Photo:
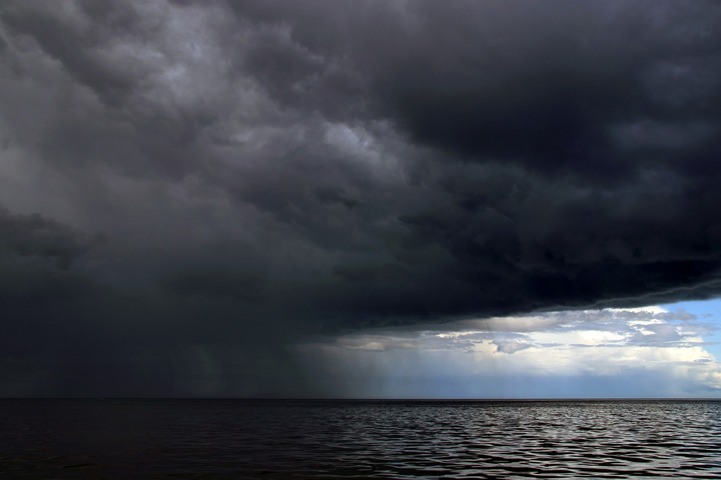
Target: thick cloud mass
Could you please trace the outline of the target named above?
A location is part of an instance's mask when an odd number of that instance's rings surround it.
[[[721,291],[721,139],[721,7],[716,2],[626,1],[595,2],[422,1],[70,1],[7,1],[0,8],[0,260],[4,373],[32,372],[7,381],[7,394],[62,393],[275,394],[275,388],[252,371],[283,379],[287,392],[312,390],[289,366],[282,346],[303,334],[573,307],[635,305],[718,295]]]

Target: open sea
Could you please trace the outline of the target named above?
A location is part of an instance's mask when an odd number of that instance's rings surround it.
[[[0,399],[0,479],[138,479],[189,478],[193,479],[438,478],[621,478],[636,477],[721,479],[721,401],[646,400],[624,401],[362,401],[133,400]]]

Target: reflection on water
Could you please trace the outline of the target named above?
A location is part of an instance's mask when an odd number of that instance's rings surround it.
[[[641,476],[701,478],[721,478],[721,402],[707,401],[375,402],[337,401],[290,402],[280,401],[261,402],[222,400],[0,400],[0,478],[229,478],[412,478],[617,477]]]

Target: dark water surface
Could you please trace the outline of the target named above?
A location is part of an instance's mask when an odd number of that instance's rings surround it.
[[[0,400],[0,479],[149,478],[497,478],[642,477],[721,478],[721,401],[580,401],[476,402],[262,401],[207,400]]]

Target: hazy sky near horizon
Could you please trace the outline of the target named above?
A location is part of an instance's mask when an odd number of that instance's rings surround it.
[[[322,373],[317,377],[334,384],[337,396],[349,398],[528,398],[717,398],[721,392],[721,365],[718,361],[718,325],[721,302],[715,300],[696,303],[689,312],[683,304],[623,309],[581,310],[466,320],[423,329],[414,328],[401,330],[380,329],[343,335],[332,340],[310,342],[299,347],[311,370]],[[205,388],[212,389],[213,384],[205,384]]]
[[[535,395],[527,382],[540,381],[556,392],[594,392],[599,378],[658,394],[710,395],[718,389],[713,321],[693,311],[684,320],[668,304],[719,297],[721,288],[721,5],[714,1],[619,0],[599,1],[215,0],[96,1],[92,0],[9,0],[0,7],[0,395],[348,395],[395,395],[387,379],[414,381],[407,368],[417,358],[426,377],[439,379],[416,387],[432,396],[445,384],[450,395],[475,395],[474,387],[461,390],[463,373],[506,379],[509,386],[487,395]],[[643,324],[627,308],[661,305],[668,311],[645,310]],[[623,353],[629,363],[602,371],[600,365]],[[674,378],[678,386],[662,391],[654,378]],[[464,322],[477,321],[494,326],[475,331]],[[543,368],[555,369],[558,383],[550,382]]]

